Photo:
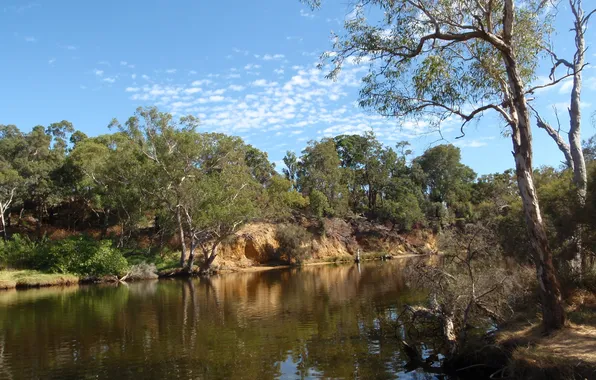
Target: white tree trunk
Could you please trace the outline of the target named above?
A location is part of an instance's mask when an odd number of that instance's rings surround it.
[[[516,175],[530,241],[532,247],[541,297],[543,320],[543,325],[546,331],[551,331],[564,327],[566,320],[559,283],[557,279],[547,238],[546,232],[540,211],[539,202],[533,180],[532,155],[532,138],[529,111],[525,96],[523,82],[520,76],[515,55],[511,43],[511,33],[513,22],[513,0],[506,0],[504,10],[504,40],[509,46],[509,51],[503,51],[502,54],[506,70],[508,82],[509,110],[511,119],[513,151],[516,167]]]
[[[184,267],[186,260],[186,250],[185,237],[184,230],[182,222],[180,207],[177,207],[176,211],[176,215],[179,233],[180,242],[181,246],[180,267]]]

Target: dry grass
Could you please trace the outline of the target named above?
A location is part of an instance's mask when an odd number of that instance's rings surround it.
[[[515,378],[534,379],[596,379],[596,295],[585,291],[579,291],[568,299],[569,304],[568,313],[570,322],[568,327],[548,336],[544,336],[539,322],[512,325],[497,335],[496,343],[500,346],[512,351],[509,368],[509,374]]]
[[[15,271],[0,271],[0,289],[24,288],[39,287],[53,286],[62,285],[60,286],[78,284],[79,280],[79,277],[74,275],[56,274],[50,274],[32,270],[19,270]]]

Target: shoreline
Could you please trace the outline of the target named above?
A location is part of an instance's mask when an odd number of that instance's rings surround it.
[[[84,278],[76,275],[68,274],[54,274],[41,272],[33,270],[0,270],[0,292],[6,290],[25,290],[39,288],[77,286],[83,284],[91,284],[112,283],[121,282],[114,276],[108,276],[98,279]],[[224,268],[215,272],[215,274],[223,274],[261,272],[294,268],[298,268],[301,266],[315,266],[339,264],[357,264],[353,260],[321,261],[308,262],[298,266],[285,264],[275,265],[270,264],[256,265],[248,267]],[[158,279],[164,279],[180,277],[194,277],[194,274],[191,275],[185,272],[178,272],[176,270],[169,272],[158,272]],[[425,257],[429,255],[411,254],[407,254],[396,256],[389,256],[385,260],[402,259],[418,257]],[[362,257],[360,262],[380,261],[384,259],[380,257],[375,256],[370,258]]]

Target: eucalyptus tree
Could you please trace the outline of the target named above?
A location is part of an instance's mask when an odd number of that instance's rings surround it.
[[[263,190],[263,183],[269,180],[273,168],[264,153],[243,143],[241,139],[217,133],[201,133],[196,130],[199,121],[190,115],[176,119],[169,113],[160,112],[155,108],[139,108],[124,126],[113,120],[112,125],[118,127],[134,145],[140,158],[147,161],[144,176],[151,179],[143,184],[141,191],[157,205],[165,208],[176,222],[182,248],[179,266],[192,270],[196,248],[201,247],[204,257],[202,270],[207,270],[217,255],[217,248],[223,239],[234,233],[241,225],[251,217],[256,209],[254,205],[260,198],[256,190]]]
[[[151,178],[146,175],[150,169],[146,158],[138,154],[126,135],[120,132],[104,135],[83,139],[77,142],[67,159],[84,174],[78,184],[78,196],[85,200],[86,205],[98,216],[103,217],[103,235],[107,233],[111,217],[115,215],[121,230],[119,242],[120,246],[124,244],[127,236],[136,230],[146,211],[154,206],[151,199],[144,193],[144,189],[150,188]]]
[[[15,200],[21,195],[19,191],[23,184],[24,180],[14,165],[16,159],[25,146],[24,136],[15,125],[0,125],[0,224],[1,232],[5,240],[7,237],[7,231],[6,214]]]
[[[454,207],[460,202],[464,202],[471,198],[472,184],[476,176],[472,169],[461,163],[461,153],[459,148],[452,145],[439,145],[428,149],[424,153],[424,154],[414,160],[414,165],[419,165],[423,172],[423,186],[426,194],[431,202],[444,203],[450,207]]]
[[[200,247],[203,257],[200,271],[207,272],[217,256],[217,250],[221,242],[233,234],[246,222],[259,214],[259,201],[263,194],[264,188],[254,175],[254,168],[247,165],[245,153],[246,148],[241,139],[213,133],[204,133],[199,135],[199,140],[196,148],[200,153],[188,180],[183,182],[180,206],[185,222],[186,235],[189,242],[189,256],[187,266],[188,270],[192,269],[195,256],[195,249]]]
[[[315,190],[324,194],[330,207],[327,211],[336,215],[344,215],[348,208],[347,187],[344,180],[344,172],[340,166],[340,159],[336,149],[336,145],[334,140],[329,138],[325,138],[319,141],[310,141],[307,147],[303,150],[300,162],[300,168],[298,180],[299,187],[303,193],[309,195]]]
[[[141,190],[157,204],[166,207],[169,213],[174,215],[181,245],[180,266],[184,266],[187,259],[186,243],[181,203],[184,181],[188,179],[194,169],[197,153],[195,149],[196,136],[197,134],[195,130],[198,125],[198,119],[188,116],[175,120],[171,114],[160,112],[156,107],[146,108],[139,107],[123,126],[115,119],[111,122],[110,127],[116,127],[133,143],[138,154],[151,163],[146,168],[145,176],[152,180]]]
[[[569,76],[573,77],[570,98],[570,105],[568,109],[570,125],[566,140],[561,134],[560,129],[555,129],[535,111],[538,127],[544,129],[557,145],[565,157],[566,163],[573,172],[573,180],[576,190],[577,201],[581,210],[585,208],[588,181],[587,176],[586,164],[582,148],[581,129],[581,108],[582,72],[586,66],[585,59],[586,50],[585,41],[585,36],[590,18],[595,13],[596,9],[586,12],[583,8],[582,0],[567,0],[573,17],[573,26],[571,30],[574,34],[575,51],[572,59],[568,60],[560,57],[554,52],[549,50],[554,63],[550,75],[552,81],[557,82]],[[576,241],[576,253],[572,263],[572,267],[577,275],[581,276],[586,262],[586,254],[582,247],[582,227],[580,222],[574,237]],[[567,70],[567,74],[557,79],[555,75],[558,67],[562,67]]]
[[[297,185],[297,181],[299,168],[298,160],[295,153],[291,151],[287,151],[285,157],[284,155],[283,161],[286,167],[282,169],[284,176],[290,181],[292,189],[296,189]]]
[[[550,31],[549,6],[547,1],[525,0],[366,0],[359,4],[345,24],[345,34],[334,36],[333,52],[323,55],[332,66],[329,77],[337,76],[345,64],[365,61],[369,63],[369,74],[364,78],[360,104],[389,117],[423,117],[438,124],[454,116],[463,119],[461,130],[463,136],[466,124],[488,112],[496,112],[508,127],[512,143],[517,180],[537,272],[542,304],[543,323],[546,330],[559,329],[565,325],[566,318],[559,284],[554,268],[532,174],[532,135],[528,96],[535,88],[530,87],[538,61]],[[310,5],[317,6],[320,0],[310,0]]]

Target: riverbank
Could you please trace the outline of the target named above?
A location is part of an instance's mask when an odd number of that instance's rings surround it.
[[[566,309],[569,320],[567,327],[548,335],[544,335],[540,318],[534,313],[527,311],[518,311],[515,317],[501,325],[497,330],[469,342],[461,353],[447,363],[446,369],[459,377],[466,379],[488,378],[497,379],[549,379],[556,380],[579,379],[596,379],[596,293],[583,290],[579,290],[569,297]]]
[[[0,290],[11,289],[22,289],[55,286],[65,286],[78,284],[81,281],[79,277],[75,275],[65,274],[56,274],[44,273],[34,270],[5,270],[0,272]]]
[[[535,320],[515,323],[502,329],[496,336],[496,344],[509,352],[510,356],[508,364],[504,369],[503,374],[517,378],[532,379],[589,379],[596,378],[596,294],[585,290],[579,290],[569,297],[567,310],[569,321],[569,326],[548,336],[544,336],[539,321]]]
[[[69,274],[62,274],[46,273],[34,270],[0,270],[0,290],[37,288],[55,286],[63,286],[76,285],[82,283],[90,283],[113,282],[117,281],[116,276],[112,276],[92,280],[75,275]],[[298,266],[283,264],[270,264],[259,264],[248,266],[223,266],[217,269],[215,273],[220,274],[249,272],[255,272],[293,268]],[[183,277],[188,277],[194,275],[198,275],[198,269],[191,274],[179,268],[160,269],[157,274],[159,278]],[[421,255],[409,254],[397,256],[382,255],[374,253],[366,253],[361,256],[361,261],[366,261],[421,257]],[[353,257],[345,257],[347,258],[332,260],[315,260],[302,264],[302,266],[310,266],[354,263]]]

